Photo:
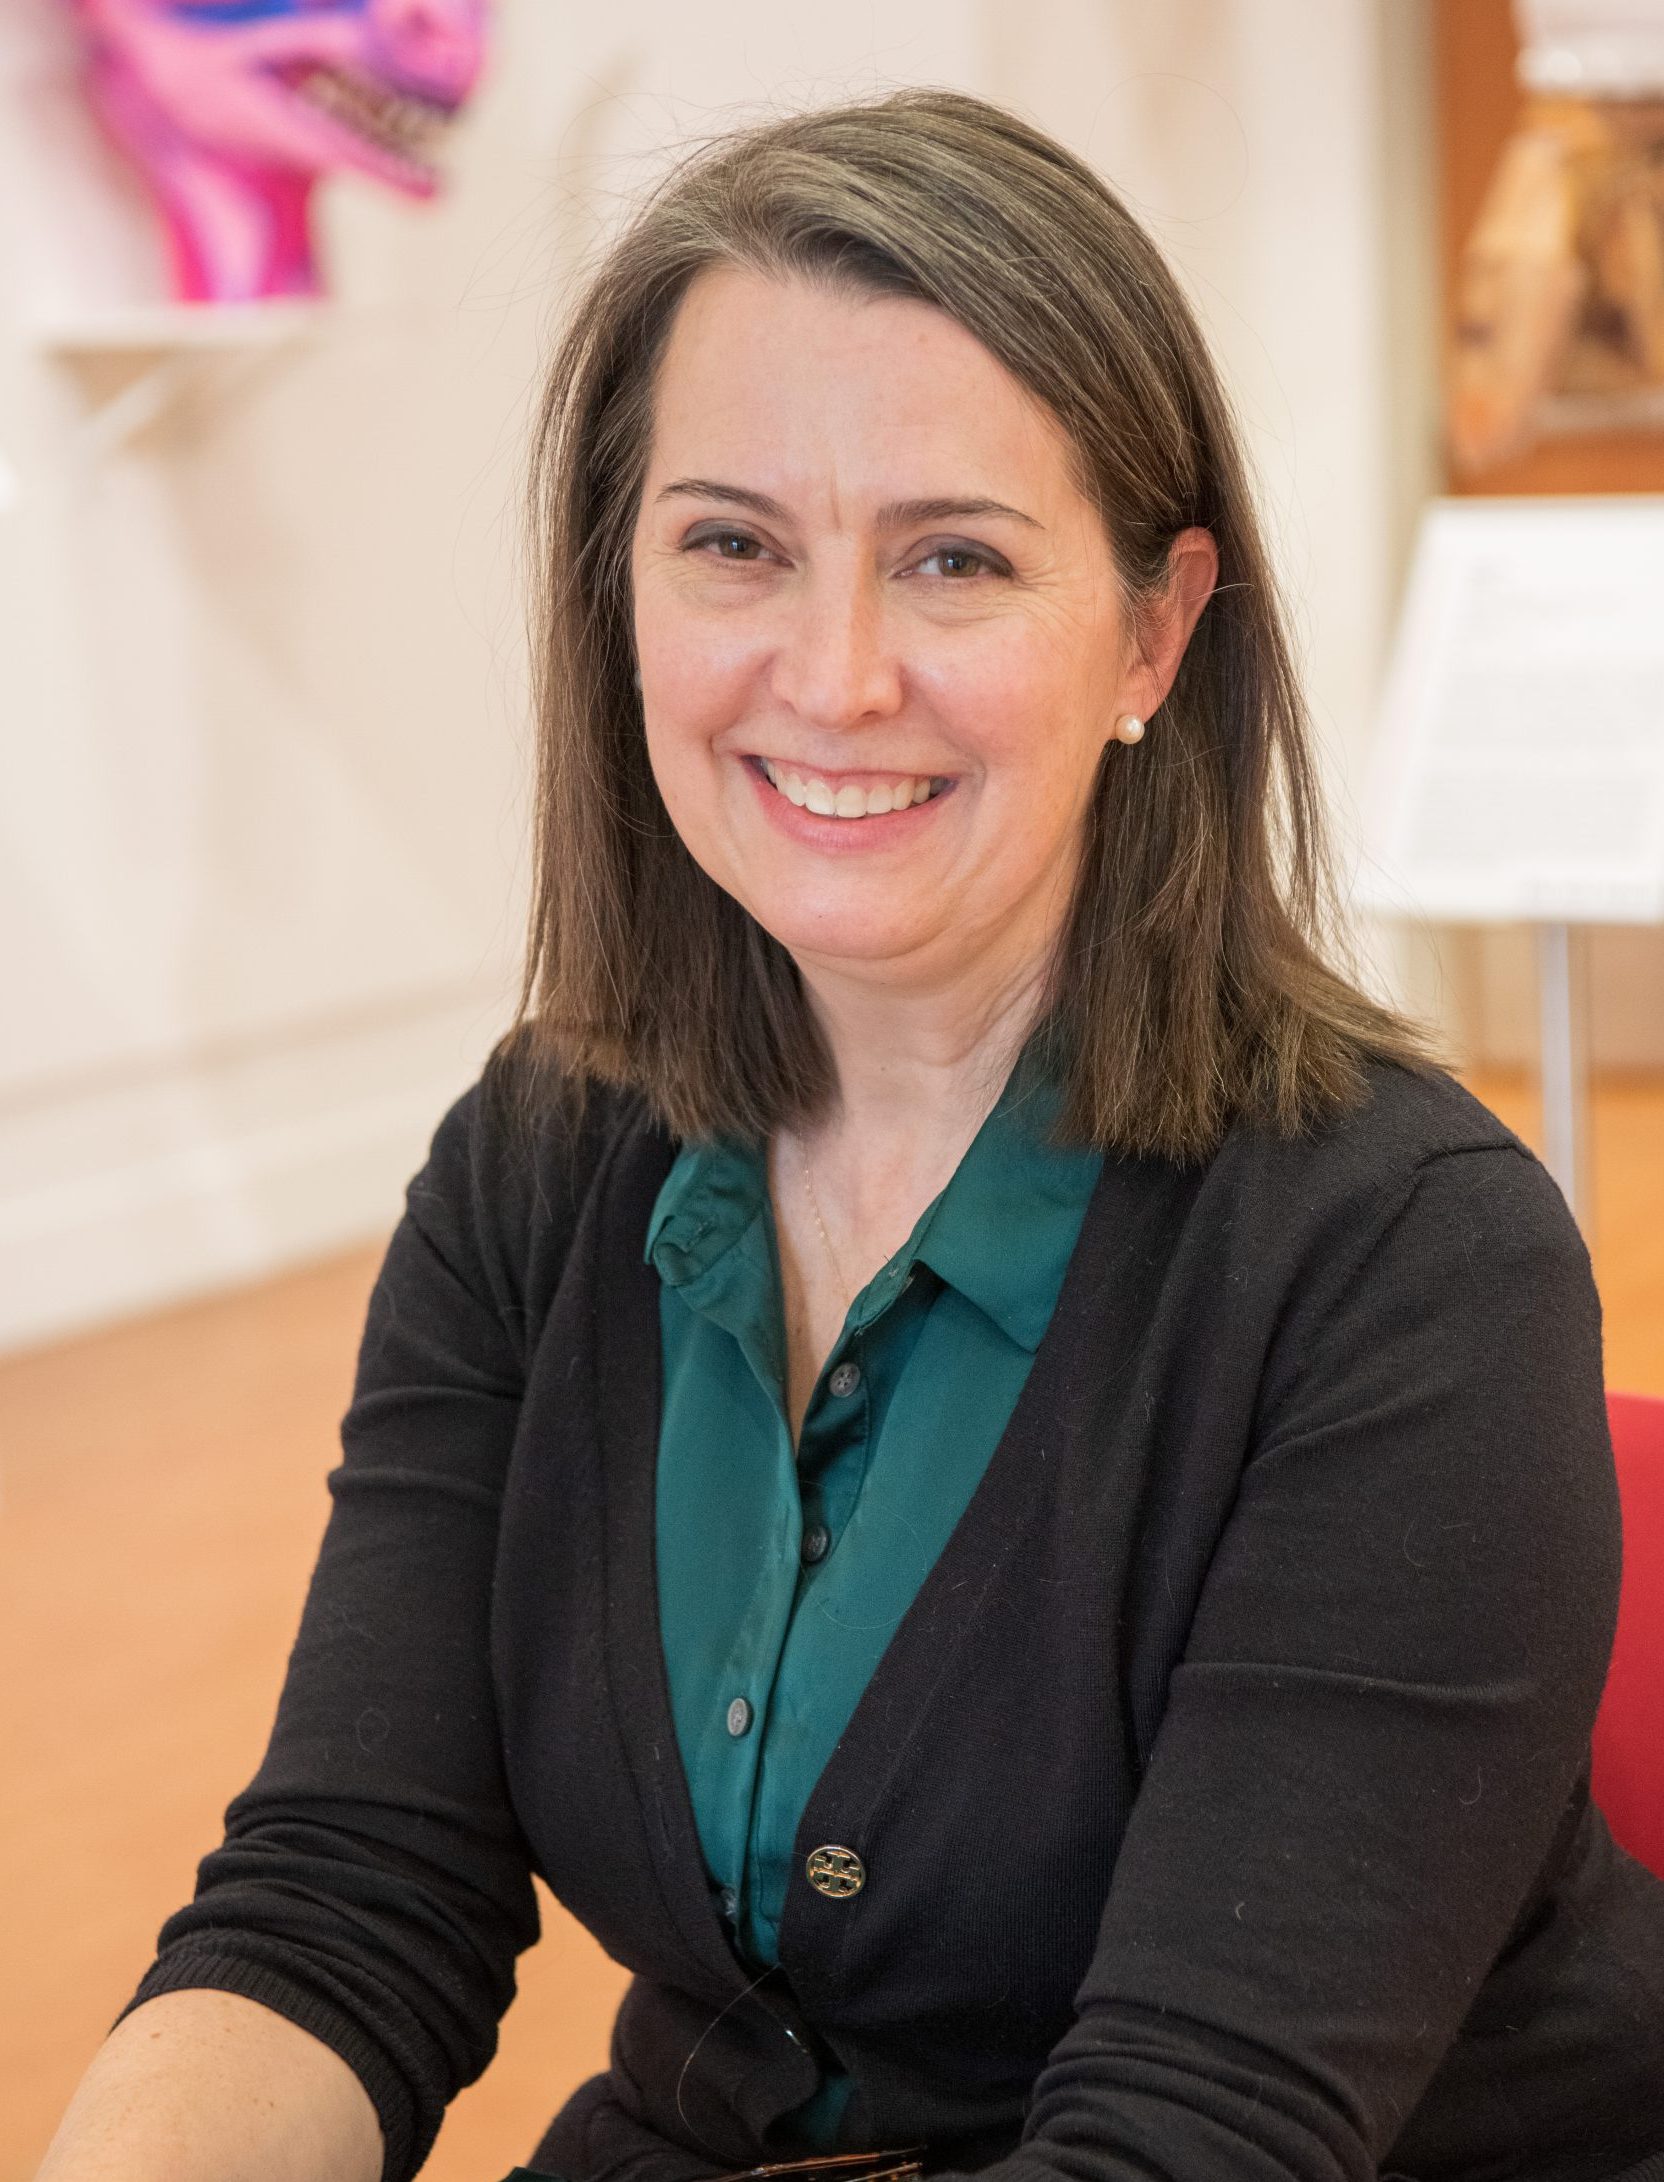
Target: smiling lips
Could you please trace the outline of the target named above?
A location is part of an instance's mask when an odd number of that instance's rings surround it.
[[[886,814],[926,802],[939,793],[946,781],[932,776],[900,776],[868,786],[849,783],[834,785],[821,777],[800,772],[765,758],[759,761],[762,771],[773,787],[793,803],[815,815],[851,819]]]

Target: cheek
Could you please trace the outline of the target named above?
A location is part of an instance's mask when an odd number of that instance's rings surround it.
[[[1103,739],[1102,701],[1078,643],[1060,643],[1048,627],[1015,621],[977,631],[976,640],[942,648],[917,677],[934,711],[994,795],[1029,802],[1035,819],[1048,811],[1073,812],[1089,789]]]
[[[672,825],[694,857],[712,875],[721,878],[728,864],[728,845],[733,829],[733,795],[748,784],[738,779],[733,760],[722,755],[719,742],[740,709],[715,670],[701,671],[697,663],[642,655],[645,738],[650,767]]]
[[[716,801],[717,764],[711,748],[713,734],[720,731],[720,722],[697,703],[697,692],[667,690],[661,696],[644,666],[645,734],[649,763],[663,801],[677,831],[693,847],[710,832]]]
[[[712,630],[709,619],[688,613],[677,599],[649,581],[642,586],[638,579],[635,639],[649,758],[667,804],[679,821],[678,799],[695,789],[702,774],[708,775],[712,764],[711,742],[732,718],[735,693],[744,677],[733,630]]]
[[[708,691],[731,689],[753,672],[761,644],[756,616],[741,610],[719,611],[691,596],[673,573],[651,563],[636,572],[635,638],[644,684],[664,692],[683,691],[690,683]]]

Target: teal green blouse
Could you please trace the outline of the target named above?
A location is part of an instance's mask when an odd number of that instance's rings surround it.
[[[795,1451],[786,1415],[784,1317],[775,1233],[762,1152],[734,1140],[686,1144],[667,1177],[650,1217],[646,1255],[661,1277],[662,1404],[655,1506],[661,1633],[677,1735],[711,1884],[741,1954],[760,1970],[773,1964],[798,1824],[810,1794],[888,1643],[979,1483],[1022,1388],[1053,1308],[1102,1159],[1098,1153],[1050,1143],[1056,1087],[1020,1063],[953,1176],[899,1250],[856,1297],[816,1383]],[[834,2073],[796,2118],[811,2144],[833,2143],[848,2084]]]

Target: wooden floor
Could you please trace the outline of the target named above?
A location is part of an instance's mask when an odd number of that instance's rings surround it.
[[[328,1502],[324,1488],[377,1252],[365,1252],[282,1280],[0,1364],[0,2116],[0,2182],[28,2182],[78,2075],[149,1959],[158,1923],[191,1892],[195,1859],[218,1838],[222,1808],[256,1766]],[[623,1977],[544,1895],[545,1939],[526,1957],[496,2063],[453,2107],[426,2174],[439,2182],[493,2182],[526,2156],[566,2090],[605,2061],[607,2031]],[[1608,1082],[1598,1094],[1595,1260],[1606,1308],[1609,1384],[1664,1394],[1664,1082]],[[1528,1085],[1496,1078],[1475,1087],[1528,1138],[1536,1126]]]

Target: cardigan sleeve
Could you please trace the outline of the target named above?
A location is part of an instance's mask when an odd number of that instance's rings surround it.
[[[1291,1299],[1264,1375],[1259,1423],[1136,1799],[1074,2020],[1038,2077],[1011,2179],[1067,2174],[1076,2182],[1373,2182],[1534,1888],[1585,1763],[1617,1609],[1618,1518],[1602,1391],[1599,1310],[1582,1242],[1553,1183],[1523,1149],[1494,1145],[1432,1155],[1373,1219],[1366,1243]]]
[[[384,2134],[384,2182],[402,2182],[421,2165],[449,2099],[486,2067],[514,1987],[513,1961],[539,1934],[528,1852],[506,1793],[488,1657],[488,1615],[500,1499],[521,1396],[525,1317],[514,1254],[501,1240],[515,1181],[490,1070],[444,1117],[388,1249],[370,1301],[327,1525],[262,1766],[226,1811],[224,1841],[200,1862],[195,1898],[162,1926],[156,1959],[122,2014],[161,1992],[206,1986],[251,1997],[314,2033],[353,2066],[374,2102]],[[570,1230],[571,1203],[544,1199],[544,1217]]]

